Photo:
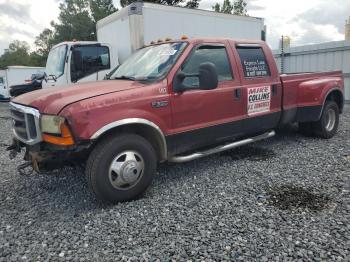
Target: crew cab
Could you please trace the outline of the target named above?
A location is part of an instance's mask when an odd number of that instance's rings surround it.
[[[271,50],[263,41],[244,41],[229,39],[184,39],[174,41],[163,41],[144,47],[132,55],[103,81],[85,83],[63,88],[38,90],[15,98],[11,103],[14,140],[10,150],[20,151],[23,146],[26,150],[25,158],[37,172],[53,169],[68,164],[85,163],[86,177],[90,188],[101,201],[113,203],[135,199],[147,189],[156,173],[157,163],[165,161],[181,163],[274,136],[276,127],[297,122],[303,132],[325,138],[332,138],[336,133],[344,102],[342,72],[312,73],[279,75]]]

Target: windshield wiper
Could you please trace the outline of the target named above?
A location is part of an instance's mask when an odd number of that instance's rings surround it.
[[[113,79],[120,80],[130,80],[134,81],[137,79],[135,77],[122,75],[123,76],[118,77],[114,77]]]
[[[136,78],[136,80],[141,81],[152,80],[157,79],[160,77],[158,76],[147,76],[145,77],[140,77]]]
[[[159,78],[159,76],[151,76],[139,77],[127,76],[123,75],[119,77],[115,77],[112,79],[123,79],[135,81],[146,81],[155,80]]]

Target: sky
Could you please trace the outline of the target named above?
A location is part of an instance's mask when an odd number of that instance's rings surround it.
[[[350,0],[285,0],[246,0],[248,15],[265,18],[265,23],[267,27],[267,41],[271,48],[277,48],[281,35],[287,35],[291,37],[291,45],[294,46],[308,44],[319,43],[344,39],[344,30],[345,20],[350,18]],[[26,41],[34,48],[34,43],[35,37],[41,33],[43,29],[50,26],[50,21],[55,20],[56,22],[59,13],[58,4],[60,0],[0,0],[0,56],[10,42],[16,39]],[[201,0],[200,9],[209,9],[217,2],[221,3],[224,0]],[[113,0],[114,4],[119,7],[119,0]]]

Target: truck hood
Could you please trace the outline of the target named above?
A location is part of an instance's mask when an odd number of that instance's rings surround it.
[[[122,80],[103,80],[105,81],[91,82],[72,85],[64,87],[55,87],[39,90],[22,95],[12,100],[15,103],[36,108],[42,113],[57,114],[67,105],[89,98],[136,88],[141,86],[142,84],[136,81]]]

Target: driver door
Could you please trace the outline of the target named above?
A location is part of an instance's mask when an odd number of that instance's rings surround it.
[[[70,72],[69,81],[73,83],[80,82],[78,83],[93,81],[102,80],[106,74],[110,69],[110,55],[108,46],[103,46],[99,44],[92,45],[77,45],[72,48],[71,56],[70,61]]]
[[[172,153],[177,154],[200,147],[218,143],[231,138],[235,135],[234,129],[231,125],[232,122],[240,119],[244,116],[240,83],[236,66],[231,66],[235,64],[232,51],[227,45],[212,43],[196,45],[180,68],[186,74],[194,74],[198,73],[199,65],[204,62],[212,62],[217,68],[219,84],[217,88],[212,90],[187,90],[181,93],[173,93],[171,97],[173,134],[169,136],[169,146]],[[199,87],[199,81],[197,77],[187,77],[184,81],[185,86]]]

